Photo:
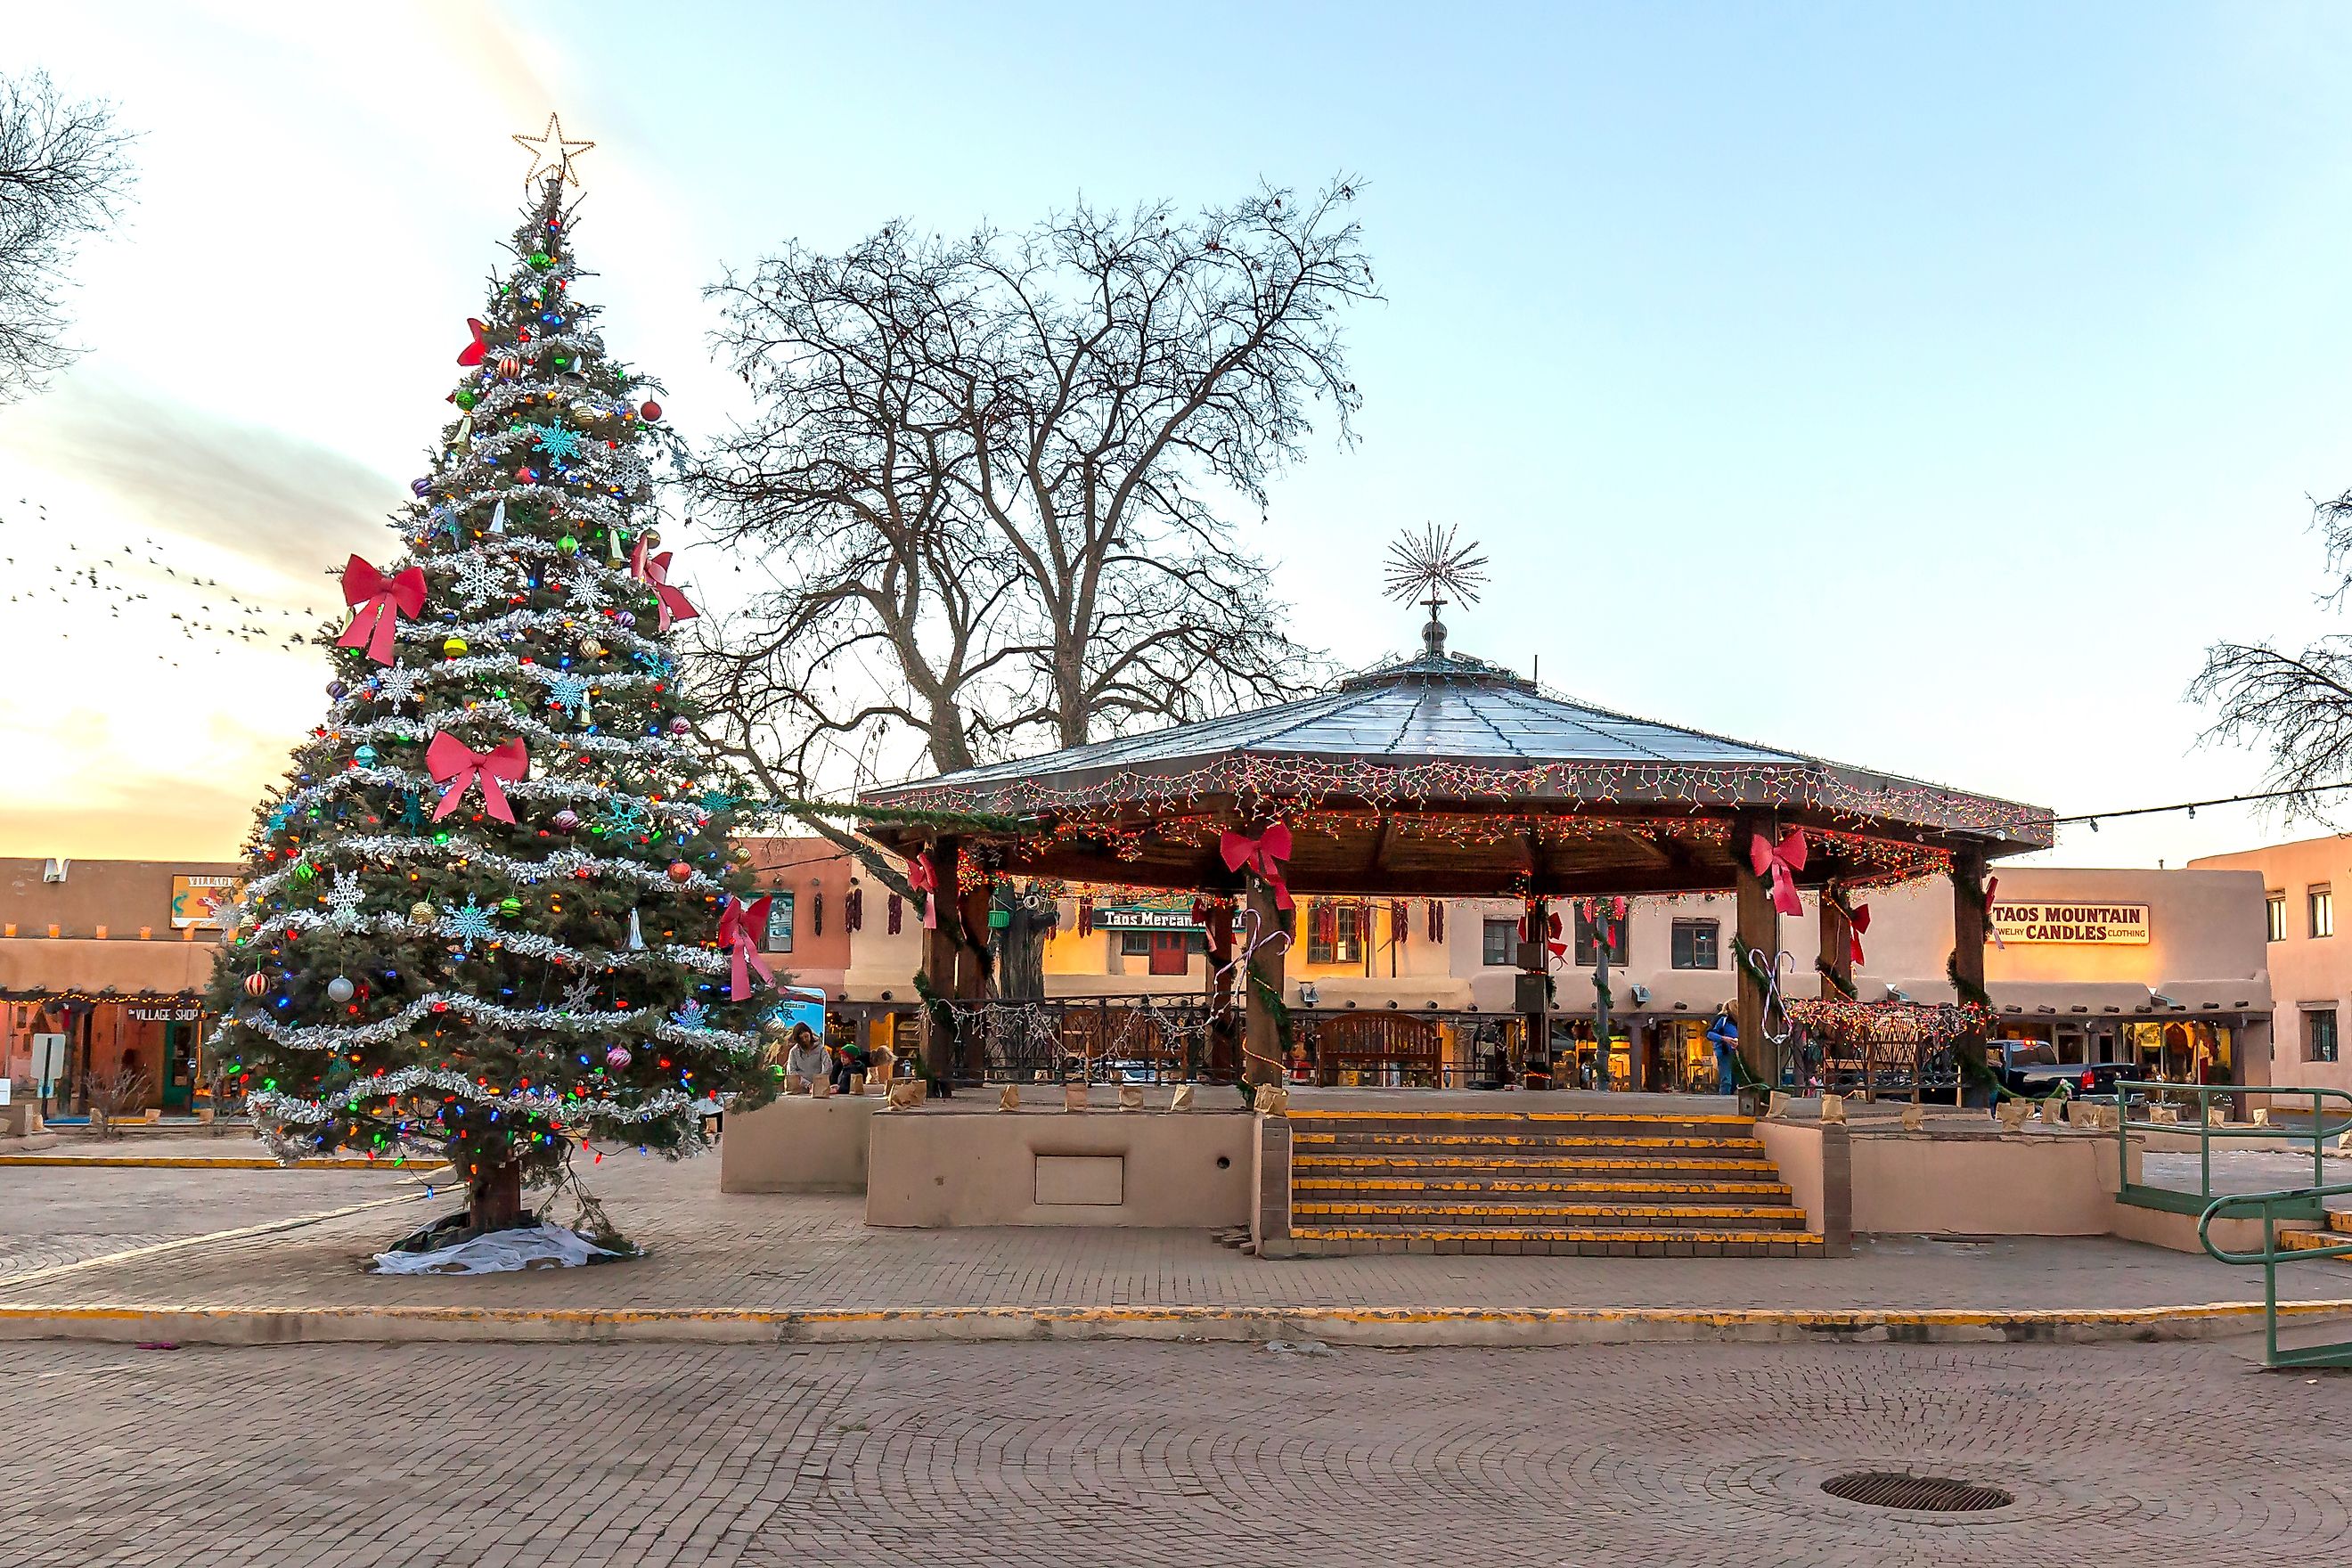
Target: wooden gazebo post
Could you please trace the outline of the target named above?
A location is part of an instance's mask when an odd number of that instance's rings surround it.
[[[1231,1011],[1235,977],[1233,972],[1234,940],[1234,912],[1231,904],[1222,897],[1209,900],[1205,929],[1209,976],[1205,1075],[1213,1082],[1233,1072],[1236,1078],[1234,1018]]]
[[[1244,999],[1244,1080],[1251,1084],[1281,1084],[1283,1056],[1278,1022],[1268,997],[1279,999],[1285,991],[1285,944],[1265,940],[1280,926],[1282,917],[1270,885],[1254,873],[1245,878],[1244,908],[1255,915],[1251,922],[1252,946]]]
[[[966,984],[961,977],[962,914],[957,896],[961,843],[955,836],[940,836],[921,851],[929,860],[937,886],[932,897],[937,912],[937,925],[922,930],[919,967],[936,997],[953,1000],[967,995]],[[925,1075],[947,1093],[951,1088],[955,1070],[953,1029],[943,1026],[931,1005],[923,1008]],[[923,916],[919,901],[912,913],[919,921]]]
[[[1735,1009],[1740,1055],[1753,1079],[1768,1083],[1773,1080],[1773,1065],[1768,1059],[1764,1033],[1765,989],[1746,959],[1749,951],[1761,952],[1765,965],[1775,963],[1779,948],[1779,919],[1767,881],[1755,871],[1748,854],[1751,838],[1761,833],[1769,842],[1778,842],[1771,817],[1741,810],[1732,817],[1730,846],[1736,902],[1735,936],[1738,950],[1734,956],[1738,984]]]
[[[1989,916],[1984,895],[1986,856],[1977,849],[1955,852],[1949,871],[1954,900],[1952,973],[1956,986],[1956,1001],[1963,1003],[1984,995],[1985,959]],[[1974,1052],[1977,1061],[1983,1062],[1986,1041],[1981,1034],[1969,1034],[1951,1042],[1957,1063],[1968,1059],[1962,1053]],[[1955,1091],[1955,1105],[1964,1103],[1968,1076],[1960,1069]]]

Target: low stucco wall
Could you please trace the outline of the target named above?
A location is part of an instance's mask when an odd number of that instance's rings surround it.
[[[2115,1232],[2117,1176],[2113,1142],[2096,1136],[2070,1134],[1856,1131],[1851,1134],[1853,1227],[1857,1232],[1931,1235],[2093,1236]]]
[[[727,1115],[720,1147],[720,1190],[725,1193],[839,1193],[865,1191],[867,1183],[869,1131],[879,1098],[836,1096],[822,1099],[804,1096],[783,1097],[759,1110]]]
[[[1758,1121],[1755,1133],[1778,1169],[1781,1180],[1790,1187],[1792,1204],[1805,1212],[1809,1230],[1827,1236],[1831,1218],[1823,1151],[1822,1125],[1817,1121]]]
[[[866,1217],[869,1225],[897,1226],[1079,1226],[1203,1229],[1246,1225],[1251,1217],[1255,1117],[1240,1112],[963,1110],[935,1106],[884,1113],[872,1119]]]

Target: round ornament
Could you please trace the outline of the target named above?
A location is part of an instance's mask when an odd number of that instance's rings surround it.
[[[265,995],[270,988],[270,980],[266,974],[257,971],[246,977],[243,983],[243,988],[247,995],[255,997]]]
[[[618,1069],[626,1068],[632,1059],[631,1054],[625,1045],[614,1044],[605,1054],[606,1064],[612,1068]]]
[[[684,736],[691,732],[692,726],[690,721],[682,715],[675,717],[668,722],[667,729],[672,735]]]
[[[519,481],[525,484],[530,484],[535,482],[537,477],[533,469],[526,466],[517,469],[516,477]]]
[[[471,410],[478,401],[477,395],[470,389],[460,389],[455,395],[455,401],[461,409]]]
[[[576,812],[567,808],[560,811],[552,817],[551,825],[555,831],[568,835],[576,832],[580,826],[581,820]]]
[[[752,858],[752,852],[748,845],[737,844],[730,847],[730,858],[740,864],[749,864]]]
[[[339,975],[329,982],[326,990],[329,998],[334,1003],[344,1004],[351,1001],[355,993],[354,984],[348,978]]]
[[[642,405],[640,412],[644,419],[649,422],[658,421],[662,416],[662,410],[659,403],[649,400]]]
[[[603,657],[605,651],[604,645],[594,637],[583,638],[580,646],[580,651],[583,657],[588,658],[597,658]]]
[[[355,749],[353,755],[353,761],[362,767],[373,767],[378,760],[379,754],[372,744],[363,743]]]
[[[625,629],[634,628],[636,618],[633,612],[624,609],[614,613],[614,623]]]
[[[544,252],[535,251],[528,258],[528,264],[535,269],[544,270],[553,263],[551,258]]]
[[[462,637],[452,636],[445,639],[443,649],[446,656],[452,658],[462,657],[467,650],[467,645]]]
[[[408,912],[408,917],[412,924],[422,927],[432,926],[437,921],[437,911],[432,903],[421,900],[412,905]]]
[[[347,695],[348,689],[344,682],[338,680],[329,682],[325,689],[326,693],[331,700],[340,701]]]
[[[649,551],[659,548],[661,542],[661,536],[657,530],[648,528],[641,531],[640,542],[646,550]]]
[[[299,882],[306,883],[314,879],[317,874],[315,868],[306,861],[298,863],[294,868],[295,879]]]
[[[690,881],[694,874],[691,866],[681,860],[672,862],[667,868],[667,874],[670,879],[677,883],[685,883]]]
[[[501,900],[499,908],[501,913],[510,917],[521,913],[522,906],[519,898],[509,896]]]
[[[412,481],[412,492],[417,499],[424,499],[431,490],[431,482],[429,479],[420,478]]]
[[[565,554],[576,554],[579,549],[579,541],[573,536],[567,534],[558,539],[558,548]]]

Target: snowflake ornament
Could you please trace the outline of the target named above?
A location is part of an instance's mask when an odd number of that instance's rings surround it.
[[[597,986],[594,979],[583,976],[566,988],[558,1005],[558,1011],[568,1013],[583,1013],[594,1010]]]
[[[568,607],[576,612],[599,610],[606,607],[609,602],[595,569],[584,565],[565,581]]]
[[[505,563],[484,553],[473,552],[459,558],[455,569],[456,586],[466,601],[465,607],[469,610],[476,609],[493,599],[508,597],[511,587],[511,579]]]
[[[606,802],[599,813],[596,825],[605,836],[630,836],[645,832],[649,825],[649,816],[644,805],[636,801],[617,797]]]
[[[376,699],[396,711],[405,704],[415,700],[419,673],[416,669],[406,667],[394,667],[379,672],[373,679],[373,689]]]
[[[334,879],[325,897],[331,922],[340,929],[349,929],[357,922],[363,894],[359,879],[339,867],[334,873]]]
[[[444,934],[462,940],[466,952],[470,956],[475,941],[491,941],[496,935],[488,911],[478,906],[470,895],[463,906],[446,916],[439,925]]]
[[[670,1015],[670,1021],[684,1029],[695,1030],[704,1028],[707,1024],[705,1005],[698,1000],[688,999]]]
[[[522,427],[536,437],[539,449],[558,462],[568,462],[575,457],[583,441],[582,434],[561,426],[527,423]]]
[[[588,712],[590,678],[572,672],[556,672],[548,677],[548,702],[570,716],[585,721]]]

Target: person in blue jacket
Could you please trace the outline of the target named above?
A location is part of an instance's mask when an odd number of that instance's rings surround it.
[[[1718,1081],[1717,1093],[1730,1095],[1736,1092],[1737,1085],[1735,1064],[1738,1054],[1738,1030],[1727,1009],[1720,1007],[1706,1036],[1713,1046]]]

